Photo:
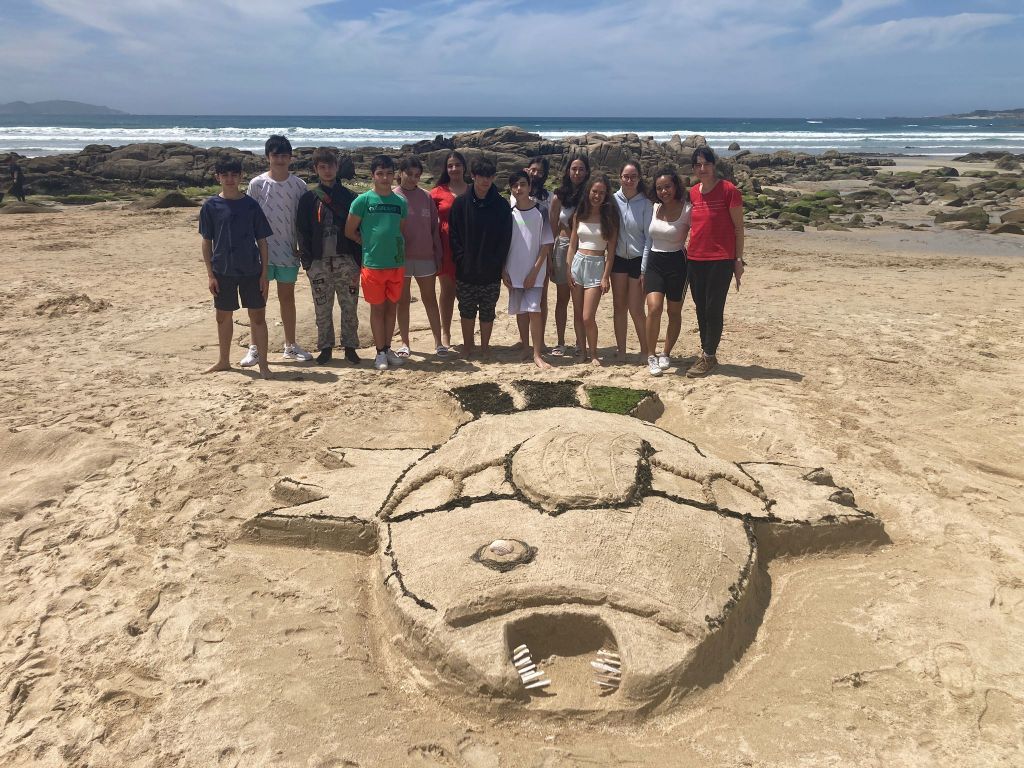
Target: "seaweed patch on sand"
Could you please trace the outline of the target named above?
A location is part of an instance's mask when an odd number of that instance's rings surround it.
[[[636,407],[646,398],[650,397],[653,393],[652,391],[612,386],[596,386],[587,388],[587,393],[592,409],[608,413],[624,415],[631,415]]]
[[[531,410],[558,407],[577,407],[581,405],[578,394],[578,390],[581,384],[580,380],[548,381],[524,380],[512,381],[513,385],[522,393],[525,399],[525,410]]]
[[[515,407],[512,397],[497,384],[492,382],[481,383],[456,387],[450,391],[463,408],[475,417],[485,414],[507,414],[515,411]]]

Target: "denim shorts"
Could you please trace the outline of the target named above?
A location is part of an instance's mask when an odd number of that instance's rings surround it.
[[[589,256],[577,253],[572,264],[572,274],[574,282],[584,288],[600,287],[605,267],[606,259],[605,255],[595,256]]]

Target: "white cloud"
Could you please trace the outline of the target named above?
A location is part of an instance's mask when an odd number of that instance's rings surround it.
[[[47,28],[4,44],[1,55],[9,83],[50,81],[73,97],[142,112],[188,111],[356,114],[379,113],[430,114],[516,113],[637,114],[763,114],[812,100],[821,84],[838,93],[864,70],[884,71],[888,60],[914,50],[934,56],[937,74],[955,58],[936,55],[1014,18],[998,13],[967,13],[943,17],[899,18],[902,0],[814,0],[717,0],[635,0],[625,3],[602,0],[564,10],[557,3],[514,0],[440,0],[365,11],[367,0],[336,2],[298,0],[34,0],[45,11]],[[872,25],[876,15],[890,20]]]
[[[903,4],[904,0],[841,0],[840,7],[832,13],[815,23],[815,28],[826,28],[842,26],[853,20],[861,17],[874,11]]]

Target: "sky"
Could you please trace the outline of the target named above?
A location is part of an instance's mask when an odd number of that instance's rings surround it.
[[[4,0],[0,20],[0,102],[72,99],[142,114],[752,117],[925,116],[987,108],[1024,108],[1024,67],[1019,49],[1024,36],[1024,0],[662,0],[412,0],[408,2],[277,0]]]

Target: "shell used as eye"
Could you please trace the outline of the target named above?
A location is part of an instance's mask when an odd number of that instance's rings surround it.
[[[514,544],[508,540],[498,539],[491,543],[488,548],[490,552],[496,555],[503,556],[511,554],[515,548]]]

